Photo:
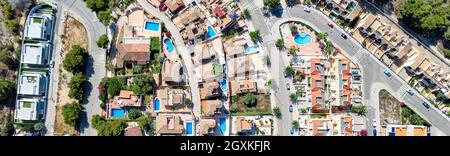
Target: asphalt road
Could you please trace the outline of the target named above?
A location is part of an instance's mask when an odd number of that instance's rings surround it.
[[[378,96],[375,97],[370,95],[373,88],[373,84],[378,84],[381,88],[385,89],[398,99],[405,102],[408,106],[414,110],[432,125],[447,135],[450,135],[450,126],[448,117],[435,108],[434,107],[427,109],[422,106],[422,102],[427,100],[416,91],[413,96],[409,97],[404,94],[408,86],[406,82],[399,77],[380,61],[374,57],[371,53],[352,38],[344,39],[340,36],[343,33],[350,37],[346,32],[335,23],[333,28],[328,27],[327,23],[331,20],[319,11],[312,8],[310,13],[305,12],[302,6],[298,5],[283,9],[281,15],[273,16],[267,18],[263,17],[261,18],[266,20],[260,20],[261,16],[257,15],[261,12],[259,8],[257,8],[253,2],[254,1],[244,0],[240,3],[252,12],[252,21],[254,26],[259,28],[264,39],[269,38],[268,34],[272,34],[270,41],[275,40],[277,34],[279,34],[279,25],[288,21],[301,21],[311,26],[318,31],[328,33],[328,37],[336,47],[342,49],[344,54],[360,64],[361,68],[363,68],[363,91],[364,101],[367,106],[369,111],[367,115],[369,119],[368,130],[370,135],[373,119],[375,119],[379,122],[379,115]],[[283,120],[284,121],[277,121],[277,126],[282,126],[275,129],[282,130],[277,135],[288,135],[283,129],[288,122]],[[386,69],[392,73],[392,77],[387,77],[382,72]],[[280,107],[287,101],[276,103],[282,110],[288,108]],[[283,76],[279,76],[278,81],[283,82]],[[273,28],[270,32],[266,28]],[[379,130],[379,125],[375,127]],[[284,67],[280,67],[282,70]]]
[[[85,3],[81,0],[54,0],[51,2],[57,2],[58,8],[55,30],[58,33],[54,40],[55,45],[53,53],[53,60],[55,60],[55,67],[52,71],[51,90],[50,92],[54,93],[49,98],[49,102],[46,121],[47,135],[53,135],[53,130],[55,113],[55,109],[57,99],[56,95],[58,82],[56,74],[59,68],[58,65],[62,60],[60,54],[61,50],[62,20],[62,15],[64,12],[68,12],[72,15],[84,25],[87,31],[89,40],[89,49],[88,47],[89,57],[87,61],[86,75],[88,78],[89,83],[85,86],[85,98],[83,102],[84,111],[82,113],[80,128],[81,135],[86,136],[93,136],[98,135],[96,131],[90,124],[92,116],[101,113],[101,109],[99,106],[101,102],[98,98],[98,92],[96,88],[100,83],[101,79],[106,76],[106,70],[105,66],[106,56],[106,50],[98,47],[95,42],[101,35],[106,33],[106,27],[101,23],[93,12],[86,7]]]

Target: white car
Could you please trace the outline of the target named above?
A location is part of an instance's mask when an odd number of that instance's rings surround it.
[[[375,128],[377,123],[375,119],[373,121],[373,127]]]
[[[306,6],[304,9],[304,11],[309,13],[311,10],[309,6]]]

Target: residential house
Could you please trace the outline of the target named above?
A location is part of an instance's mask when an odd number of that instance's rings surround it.
[[[21,55],[21,63],[26,64],[32,66],[43,66],[49,63],[49,50],[50,48],[48,44],[44,44],[40,43],[36,44],[26,43],[23,46],[23,50]]]
[[[164,115],[158,115],[156,118],[156,133],[159,135],[181,135],[184,133],[185,129],[183,123],[183,122],[180,117],[181,116],[176,115],[166,114]]]
[[[46,75],[37,73],[21,73],[23,74],[19,75],[18,90],[18,94],[25,95],[37,96],[41,96],[45,94],[46,93],[48,77]]]
[[[385,137],[386,136],[430,136],[430,132],[429,127],[413,125],[396,125],[388,124],[386,127]]]
[[[42,112],[44,108],[44,100],[40,99],[18,99],[16,103],[15,111],[14,115],[14,119],[17,121],[35,121],[39,120],[43,118],[43,112]]]
[[[210,118],[204,119],[202,118],[200,121],[200,132],[202,135],[206,135],[214,133],[214,129],[216,128],[216,121],[213,119],[208,119]]]

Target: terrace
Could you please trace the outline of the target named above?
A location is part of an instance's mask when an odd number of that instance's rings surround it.
[[[48,64],[48,45],[40,44],[30,44],[26,43],[25,45],[24,43],[24,49],[22,53],[22,57],[21,63],[32,65],[44,66],[47,62]]]
[[[38,99],[18,99],[16,103],[16,107],[14,115],[15,120],[34,121],[38,120],[43,116],[40,113],[41,110],[38,110],[43,108],[43,101]]]
[[[42,95],[45,93],[47,77],[42,74],[35,74],[23,73],[19,76],[19,80],[18,93],[24,95]]]
[[[47,31],[46,32],[47,22],[46,16],[39,16],[33,15],[35,16],[31,16],[27,19],[29,19],[25,28],[25,37],[36,39],[40,39],[45,40],[47,39],[46,35]]]

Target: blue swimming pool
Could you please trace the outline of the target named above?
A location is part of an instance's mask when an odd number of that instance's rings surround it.
[[[312,39],[311,35],[308,34],[304,32],[302,32],[300,33],[295,35],[294,38],[295,43],[302,45],[306,45],[310,43],[311,43]]]
[[[209,39],[215,37],[217,34],[213,28],[211,27],[213,26],[208,26],[207,32],[206,35],[206,39]]]
[[[157,96],[154,100],[154,109],[155,111],[159,111],[160,109],[160,100]]]
[[[258,51],[258,47],[255,45],[251,45],[253,46],[249,46],[245,48],[245,53],[247,54],[254,53]]]
[[[192,127],[193,129],[193,125],[192,122],[187,122],[186,125],[186,134],[191,135],[193,132]]]
[[[123,109],[111,109],[111,117],[116,118],[124,118],[125,116],[125,110]]]
[[[155,22],[151,22],[147,21],[145,24],[145,28],[146,30],[159,31],[160,24]]]
[[[170,54],[171,53],[173,52],[174,48],[172,41],[170,39],[166,38],[164,41],[165,46],[166,44],[167,50]]]
[[[227,89],[228,83],[227,85],[227,80],[225,79],[221,79],[219,82],[221,90],[224,91]]]
[[[219,118],[219,124],[220,130],[222,134],[225,134],[226,130],[226,118]]]

